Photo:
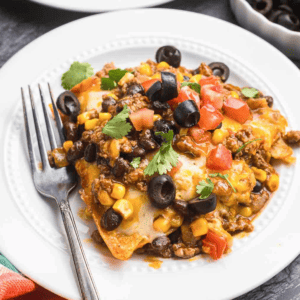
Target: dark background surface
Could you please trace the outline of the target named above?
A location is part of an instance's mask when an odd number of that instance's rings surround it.
[[[0,69],[5,62],[26,45],[43,34],[66,23],[88,16],[90,14],[66,11],[43,6],[24,0],[1,0],[0,9]],[[296,300],[300,300],[300,256],[295,260],[286,268],[266,283],[246,294],[235,299],[236,300],[257,300],[261,299]],[[177,9],[196,12],[216,17],[232,23],[237,24],[234,16],[230,9],[229,0],[178,0],[157,7]],[[295,62],[299,68],[300,62]],[[188,24],[181,25],[188,28]],[[201,292],[198,298],[201,298]],[[259,265],[257,271],[259,273]]]

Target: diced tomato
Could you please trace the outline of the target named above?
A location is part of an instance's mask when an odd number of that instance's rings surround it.
[[[216,108],[209,104],[207,104],[201,108],[200,111],[200,120],[198,123],[199,127],[205,130],[212,130],[216,128],[222,121],[224,118],[223,116]]]
[[[225,100],[224,105],[224,111],[225,115],[243,124],[244,123],[249,119],[250,115],[250,110],[248,105],[245,101],[233,97],[229,97]]]
[[[220,84],[220,80],[215,76],[211,76],[207,77],[202,77],[199,82],[200,86],[203,87],[205,85],[211,84],[214,85],[218,85]]]
[[[214,106],[215,108],[220,109],[222,108],[224,98],[223,89],[221,85],[215,85],[207,84],[201,88],[201,100],[203,101],[203,105],[210,104]]]
[[[210,248],[210,256],[215,260],[216,260],[222,257],[227,248],[227,242],[225,238],[221,236],[220,236],[211,230],[209,230],[204,240],[203,241],[203,245]]]
[[[215,170],[227,170],[231,168],[232,164],[232,156],[231,151],[228,150],[224,145],[220,144],[210,152],[207,158],[206,164],[207,168]]]
[[[211,133],[204,130],[200,128],[197,125],[192,127],[188,129],[188,135],[190,135],[196,143],[201,144],[199,143],[204,143],[211,140]]]
[[[130,114],[129,117],[132,123],[137,131],[140,131],[144,129],[149,129],[153,128],[154,124],[153,115],[154,117],[154,111],[146,108],[144,108]]]
[[[183,165],[181,161],[178,160],[178,162],[176,166],[171,169],[172,170],[168,172],[168,175],[172,177],[179,171],[182,165]]]
[[[177,98],[175,98],[169,101],[168,102],[172,110],[176,110],[175,109],[178,105],[178,104],[187,100],[194,100],[197,105],[199,108],[200,110],[200,97],[198,93],[187,86],[184,86],[180,91]]]
[[[148,80],[142,83],[143,89],[144,87],[145,93],[149,90],[149,88],[156,82],[161,80],[158,79],[150,79],[152,80]]]

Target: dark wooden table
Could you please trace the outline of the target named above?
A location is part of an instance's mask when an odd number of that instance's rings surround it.
[[[26,45],[43,34],[55,28],[71,21],[85,17],[90,15],[86,13],[72,12],[46,7],[24,0],[1,0],[0,9],[0,69],[6,61]],[[261,299],[274,300],[300,300],[300,256],[286,268],[266,283],[246,294],[235,299],[236,300],[257,300]],[[169,8],[197,12],[216,17],[235,24],[237,23],[230,9],[229,0],[178,0],[159,6],[160,7]],[[299,68],[300,62],[294,62]]]

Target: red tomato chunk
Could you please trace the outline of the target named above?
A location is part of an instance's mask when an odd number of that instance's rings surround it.
[[[213,85],[209,84],[204,86],[201,88],[201,100],[203,101],[203,105],[210,104],[216,108],[217,109],[221,109],[223,105],[224,96],[223,89],[221,85]]]
[[[153,128],[154,124],[154,120],[153,119],[154,115],[154,111],[146,108],[142,108],[144,109],[141,109],[136,112],[130,114],[129,117],[133,125],[137,131],[140,131],[144,129],[149,129]]]
[[[207,168],[214,170],[227,170],[231,168],[232,164],[232,156],[231,151],[228,150],[224,145],[220,144],[210,152],[206,163]]]
[[[206,78],[202,77],[199,82],[199,83],[201,87],[205,85],[211,84],[214,85],[219,85],[220,81],[217,77],[213,76],[208,76],[210,77],[204,77]]]
[[[221,236],[220,236],[211,230],[209,230],[207,234],[207,235],[203,241],[203,246],[211,248],[210,249],[210,256],[215,260],[217,260],[222,257],[222,256],[227,249],[227,242],[225,238]]]
[[[240,99],[237,99],[233,97],[228,97],[230,98],[226,99],[223,106],[225,115],[243,124],[244,123],[249,119],[250,115],[250,110],[246,102]]]
[[[205,130],[212,130],[216,128],[222,121],[224,118],[223,116],[216,108],[209,104],[207,104],[201,108],[200,111],[200,120],[198,124],[200,127],[201,128]]]
[[[211,134],[210,132],[206,132],[204,129],[198,128],[200,127],[196,125],[196,126],[191,127],[188,131],[188,133],[193,139],[196,143],[201,144],[199,143],[204,143],[210,141],[211,141]]]
[[[180,91],[177,98],[175,98],[169,101],[168,102],[172,110],[176,110],[175,109],[178,105],[179,104],[187,100],[191,100],[195,101],[195,102],[199,109],[200,109],[200,97],[198,93],[187,86],[184,86]]]
[[[161,80],[155,79],[150,79],[152,80],[148,80],[142,83],[143,89],[144,87],[145,93],[149,90],[149,88],[156,82]]]

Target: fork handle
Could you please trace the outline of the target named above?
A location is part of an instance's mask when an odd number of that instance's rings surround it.
[[[80,288],[82,297],[82,299],[87,300],[99,300],[99,297],[87,262],[75,222],[68,200],[62,200],[59,204],[60,209],[62,216],[63,221],[66,231],[75,267]]]

